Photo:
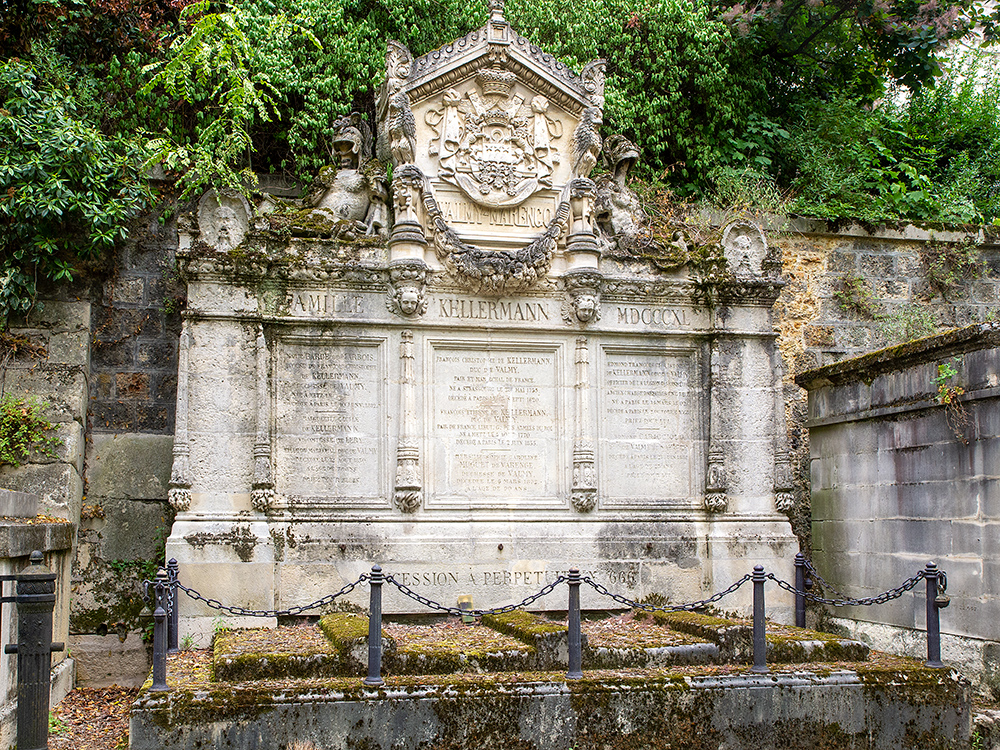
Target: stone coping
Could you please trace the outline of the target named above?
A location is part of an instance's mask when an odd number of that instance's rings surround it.
[[[879,375],[889,372],[898,371],[910,366],[937,361],[969,352],[1000,345],[1000,324],[984,323],[956,329],[877,350],[858,357],[851,358],[800,373],[794,379],[796,384],[809,391],[828,386],[860,381],[869,382]]]
[[[148,680],[131,710],[130,750],[168,750],[246,747],[405,750],[433,747],[443,750],[586,750],[684,747],[699,748],[739,747],[748,750],[819,747],[835,750],[966,750],[971,732],[971,706],[969,685],[952,669],[929,669],[912,660],[880,654],[864,663],[844,662],[826,665],[789,665],[762,675],[750,674],[746,666],[708,666],[621,670],[587,670],[581,680],[567,681],[564,673],[542,672],[388,677],[380,687],[366,687],[360,677],[305,680],[257,680],[240,683],[210,682],[211,660],[208,652],[182,652],[170,658],[167,692],[150,692]]]
[[[45,516],[38,516],[32,519],[0,517],[0,558],[27,558],[34,549],[46,552],[69,550],[72,546],[76,526],[70,522]]]

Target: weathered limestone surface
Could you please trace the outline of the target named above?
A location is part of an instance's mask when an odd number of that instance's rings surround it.
[[[372,157],[360,115],[338,123],[340,167],[320,196],[292,209],[268,201],[236,247],[219,245],[218,215],[180,217],[181,268],[188,285],[188,307],[179,343],[176,420],[169,497],[178,513],[166,546],[187,584],[226,603],[262,610],[306,604],[349,583],[377,563],[414,591],[454,607],[458,596],[471,595],[476,606],[518,602],[573,566],[631,598],[659,592],[677,600],[698,599],[746,575],[757,562],[789,579],[796,541],[776,504],[785,491],[780,372],[771,307],[782,287],[779,257],[757,226],[739,221],[726,228],[719,249],[731,263],[728,283],[711,309],[699,304],[697,282],[684,270],[664,274],[647,263],[605,262],[595,207],[597,188],[589,176],[601,152],[604,62],[594,60],[577,75],[513,32],[495,3],[486,27],[416,60],[395,42],[388,43],[386,84],[379,95],[377,160]],[[203,636],[216,612],[185,600],[182,630]],[[422,610],[390,586],[384,602],[388,611]],[[787,617],[788,599],[776,592],[771,613]],[[585,607],[611,605],[586,586]],[[380,168],[391,162],[392,184],[378,189]],[[750,592],[743,590],[725,606],[746,607]],[[562,610],[565,602],[548,597],[534,606]],[[618,143],[614,152],[627,162],[629,150]]]
[[[848,596],[867,596],[895,587],[932,559],[947,572],[950,606],[942,612],[943,657],[969,671],[986,691],[996,690],[997,652],[1000,635],[1000,595],[996,543],[1000,529],[1000,464],[1000,352],[997,328],[988,325],[974,326],[811,371],[798,376],[797,382],[809,390],[814,560],[823,575]],[[924,603],[920,587],[894,603],[876,608],[848,608],[838,611],[838,623],[882,649],[917,654],[923,643]],[[951,408],[940,403],[940,386],[962,389]],[[942,367],[953,368],[955,376],[941,378]]]
[[[169,750],[198,747],[219,750],[249,747],[344,749],[355,747],[408,749],[426,747],[507,750],[625,747],[695,747],[707,750],[827,747],[860,750],[916,750],[930,747],[959,750],[968,747],[971,723],[969,688],[954,672],[923,670],[905,673],[838,671],[821,674],[805,672],[761,676],[661,677],[510,684],[502,681],[452,685],[387,686],[374,691],[346,685],[274,692],[234,690],[230,683],[216,691],[144,693],[131,714],[130,750]]]

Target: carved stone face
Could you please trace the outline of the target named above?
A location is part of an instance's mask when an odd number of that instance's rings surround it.
[[[358,150],[357,144],[352,140],[346,138],[335,141],[334,146],[338,159],[338,165],[340,169],[357,169],[359,165]]]
[[[597,310],[597,300],[595,295],[591,294],[581,294],[575,300],[575,313],[577,318],[580,322],[587,323],[591,321],[595,318]]]
[[[409,287],[402,289],[399,295],[399,306],[402,313],[407,316],[411,315],[416,311],[419,304],[419,295],[415,288]]]

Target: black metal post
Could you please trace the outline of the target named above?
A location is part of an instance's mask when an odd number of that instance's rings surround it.
[[[179,579],[179,566],[176,558],[171,558],[167,564],[167,569],[169,585],[169,597],[167,653],[177,653],[179,649],[178,643],[179,619],[179,591],[178,587]]]
[[[18,654],[17,675],[17,747],[23,750],[45,750],[48,746],[48,729],[51,671],[51,652],[64,650],[64,644],[52,642],[52,623],[55,600],[55,574],[42,565],[44,557],[39,550],[31,552],[29,568],[17,576],[16,599],[18,618],[18,643],[5,646],[5,652]]]
[[[569,595],[568,606],[568,663],[567,680],[579,679],[583,678],[582,667],[582,648],[581,627],[580,592],[581,576],[578,568],[570,568],[568,576]]]
[[[166,691],[170,689],[166,682],[167,670],[166,663],[168,635],[168,614],[169,578],[166,570],[161,567],[157,573],[154,585],[154,603],[153,672],[153,679],[150,691]]]
[[[805,596],[806,580],[806,559],[804,554],[800,552],[795,555],[795,616],[796,626],[802,628],[806,628]]]
[[[928,562],[925,568],[924,574],[926,582],[926,615],[927,637],[927,657],[926,666],[933,668],[940,668],[945,666],[940,657],[940,632],[939,609],[935,600],[937,596],[939,572],[936,563]]]
[[[766,662],[766,641],[764,585],[766,578],[763,566],[756,565],[752,574],[753,590],[753,666],[750,672],[757,673],[765,673],[769,671]]]
[[[370,607],[368,645],[368,674],[363,683],[369,686],[378,686],[384,684],[381,675],[381,664],[382,650],[381,635],[382,613],[382,587],[384,578],[381,567],[373,564],[371,571],[370,580]]]

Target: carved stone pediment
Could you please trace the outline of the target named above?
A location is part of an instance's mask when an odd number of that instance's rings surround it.
[[[387,77],[378,97],[379,157],[392,163],[395,217],[390,242],[393,260],[422,257],[422,247],[430,245],[441,264],[476,291],[502,295],[535,283],[548,272],[550,256],[560,247],[576,242],[595,258],[588,265],[596,265],[596,241],[588,244],[584,235],[593,235],[590,203],[572,203],[571,183],[588,176],[600,155],[605,63],[595,60],[577,74],[515,33],[503,16],[502,2],[494,0],[488,24],[461,39],[415,60],[404,46],[390,41],[387,53]]]

